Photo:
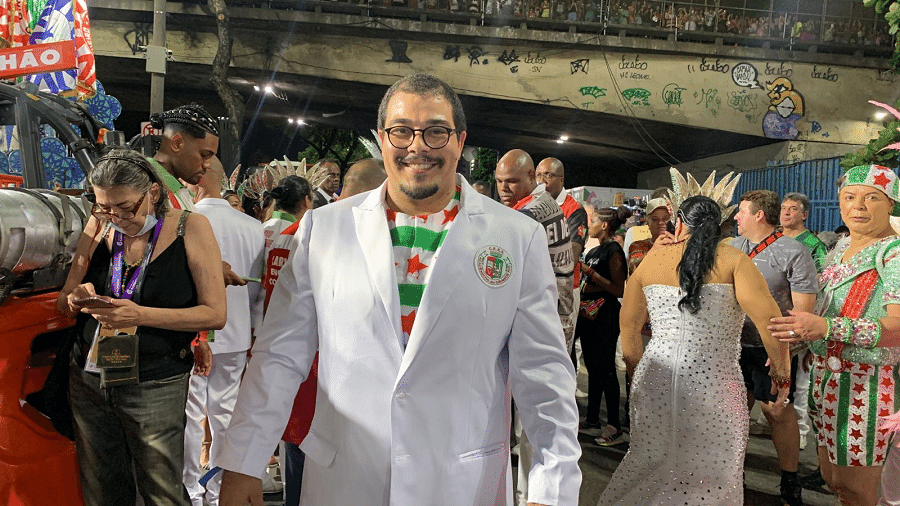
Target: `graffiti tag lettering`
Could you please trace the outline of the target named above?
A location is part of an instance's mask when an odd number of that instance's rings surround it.
[[[756,100],[756,96],[748,93],[746,90],[740,90],[739,92],[729,91],[727,101],[728,106],[742,113],[747,113],[757,108]]]
[[[473,65],[488,64],[488,59],[484,59],[483,62],[479,59],[483,56],[487,54],[480,46],[472,46],[466,49],[469,59],[469,65],[472,66]]]
[[[498,61],[503,64],[508,66],[515,62],[519,62],[520,60],[519,56],[516,53],[515,49],[513,49],[508,52],[505,49],[499,58],[498,56]]]
[[[629,69],[638,70],[648,70],[648,63],[645,61],[640,61],[640,55],[636,55],[633,60],[628,60],[624,54],[621,61],[617,67],[621,70]]]
[[[708,63],[706,57],[702,58],[698,69],[702,72],[712,71],[713,72],[727,73],[731,67],[727,64],[720,63],[720,59],[716,59],[714,63]]]
[[[767,61],[765,71],[765,75],[775,75],[790,78],[793,72],[792,68],[786,67],[786,63],[782,62],[777,66],[771,65]]]
[[[571,74],[575,74],[580,71],[587,74],[588,72],[589,59],[579,59],[570,62]]]
[[[811,124],[811,133],[817,133],[821,131],[822,127],[820,123],[816,121],[812,121]]]
[[[533,57],[531,52],[528,52],[524,60],[524,63],[529,64],[534,64],[541,65],[546,64],[546,57],[540,57],[540,53],[536,53]]]
[[[676,105],[680,106],[683,104],[682,93],[687,89],[680,87],[674,83],[670,83],[663,89],[663,101],[667,106]]]
[[[832,68],[828,67],[826,71],[821,71],[817,65],[815,65],[811,73],[811,77],[818,79],[826,80],[832,82],[837,82],[839,78],[838,74],[832,72]]]
[[[445,51],[443,57],[444,60],[448,60],[453,59],[456,63],[461,55],[459,46],[446,46]]]
[[[733,67],[732,74],[733,82],[739,86],[754,89],[764,89],[758,80],[758,71],[754,66],[748,63],[741,63]]]
[[[640,106],[650,106],[649,99],[651,94],[648,90],[641,88],[630,88],[622,91],[622,95],[631,105]]]
[[[593,105],[593,102],[584,102],[580,105],[582,105],[583,109],[589,109],[590,106]]]
[[[595,98],[606,96],[606,88],[600,88],[596,86],[586,86],[579,89],[580,94],[583,96],[591,96]]]
[[[718,113],[718,109],[721,104],[721,99],[718,95],[718,89],[701,89],[700,93],[695,92],[693,97],[699,98],[698,105],[703,104],[711,113],[715,117]]]

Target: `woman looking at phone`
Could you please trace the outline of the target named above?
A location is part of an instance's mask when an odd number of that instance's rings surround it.
[[[190,371],[195,361],[191,344],[198,330],[221,329],[226,321],[225,288],[219,251],[209,223],[203,216],[169,208],[166,187],[146,160],[131,150],[114,150],[101,158],[87,177],[96,197],[66,282],[57,300],[57,310],[76,319],[76,343],[73,349],[69,389],[82,489],[86,504],[101,505],[135,504],[135,482],[145,503],[160,505],[186,504],[182,482],[185,405]],[[208,344],[199,344],[196,373],[207,374],[210,364]],[[117,346],[106,355],[111,342]]]

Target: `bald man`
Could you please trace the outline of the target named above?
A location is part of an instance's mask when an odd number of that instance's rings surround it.
[[[563,213],[556,201],[546,190],[545,184],[537,184],[533,160],[527,152],[519,149],[513,149],[501,157],[495,170],[495,178],[500,199],[503,204],[527,215],[540,223],[545,228],[551,264],[556,275],[558,295],[558,314],[563,327],[567,349],[571,350],[574,326],[572,321],[573,307],[573,278],[575,262],[569,237],[567,224]],[[519,442],[519,458],[516,500],[519,505],[523,506],[527,505],[528,475],[532,462],[532,448],[516,415],[515,433]]]
[[[577,314],[580,303],[580,260],[587,237],[588,220],[586,210],[570,195],[564,191],[565,175],[563,163],[557,158],[548,157],[541,161],[535,169],[537,183],[542,183],[546,186],[546,190],[559,204],[566,219],[575,265],[573,277],[573,312],[571,316],[574,330],[574,325],[577,321]],[[568,350],[571,355],[572,350],[570,345]]]
[[[372,190],[378,187],[386,180],[387,176],[383,161],[373,158],[367,158],[358,161],[351,165],[344,176],[344,184],[340,196],[335,200],[341,200],[357,194]]]
[[[197,482],[202,475],[199,460],[203,434],[202,419],[207,416],[213,441],[210,451],[210,467],[216,466],[220,457],[224,431],[227,427],[237,398],[241,375],[245,367],[253,329],[262,324],[262,305],[264,297],[260,295],[260,282],[252,282],[242,286],[228,286],[226,292],[229,317],[224,328],[214,333],[210,331],[207,339],[213,354],[212,368],[208,377],[191,375],[186,411],[187,421],[185,430],[183,482],[189,494],[193,506],[203,506],[204,496],[209,505],[216,506],[221,478],[219,474],[209,482],[206,490]],[[238,276],[261,278],[264,265],[264,231],[260,222],[233,208],[221,195],[224,170],[218,158],[212,157],[208,168],[194,185],[189,183],[188,187],[195,195],[195,210],[208,218],[222,253],[222,258]]]

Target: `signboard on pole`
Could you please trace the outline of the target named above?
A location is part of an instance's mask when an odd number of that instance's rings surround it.
[[[158,136],[162,135],[162,130],[152,127],[151,122],[141,122],[141,136],[147,136],[154,135]]]
[[[26,75],[48,73],[63,70],[73,69],[77,67],[74,43],[69,40],[59,42],[13,47],[0,50],[0,78],[11,78]]]

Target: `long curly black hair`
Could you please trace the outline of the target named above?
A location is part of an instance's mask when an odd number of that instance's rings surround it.
[[[718,244],[722,238],[720,226],[721,216],[721,210],[719,206],[713,199],[703,196],[695,196],[684,200],[678,212],[678,216],[689,230],[691,234],[677,268],[680,286],[685,295],[678,303],[679,309],[683,311],[687,309],[691,314],[695,314],[701,309],[700,291],[714,264]]]

